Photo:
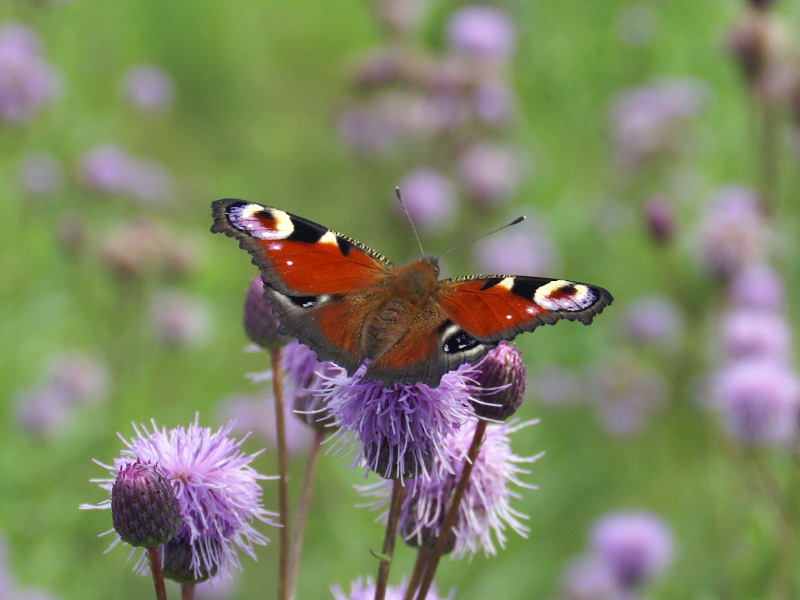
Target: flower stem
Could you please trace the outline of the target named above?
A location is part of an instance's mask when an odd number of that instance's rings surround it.
[[[399,518],[405,493],[405,485],[401,479],[395,479],[393,483],[391,501],[387,522],[381,560],[379,567],[374,600],[384,600],[396,539],[399,522]]]
[[[155,546],[147,548],[151,573],[153,578],[156,596],[157,600],[167,600],[166,592],[163,574],[162,555],[161,546]]]
[[[279,493],[280,547],[279,578],[279,600],[287,600],[287,586],[289,555],[288,480],[288,465],[285,429],[285,420],[283,400],[283,374],[281,368],[281,346],[270,347],[270,353],[273,375],[273,388],[278,448]]]
[[[310,508],[311,500],[317,469],[318,461],[321,454],[321,448],[327,432],[321,429],[314,428],[315,435],[310,448],[296,513],[290,548],[288,568],[287,598],[291,599],[295,597],[299,565],[303,542],[305,526]]]
[[[412,574],[407,586],[406,589],[403,600],[413,600],[415,594],[419,586],[423,576],[429,564],[431,555],[431,551],[422,547],[418,549],[417,556]]]
[[[439,534],[417,596],[417,600],[425,600],[435,575],[437,567],[443,553],[452,528],[455,523],[459,508],[465,491],[486,430],[487,422],[480,419],[475,429],[474,436],[463,467],[461,477],[452,499],[445,521]]]
[[[181,585],[181,600],[194,600],[195,589],[196,585],[195,583],[186,583]]]

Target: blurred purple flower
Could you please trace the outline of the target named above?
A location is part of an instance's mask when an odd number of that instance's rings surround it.
[[[407,479],[425,475],[432,458],[445,462],[444,437],[459,429],[472,414],[470,399],[473,389],[472,376],[475,369],[474,365],[466,363],[445,374],[436,389],[423,384],[394,384],[388,387],[378,381],[362,381],[367,365],[360,367],[352,377],[344,373],[322,381],[318,394],[332,414],[339,428],[334,445],[344,449],[354,442],[351,466],[362,465],[386,479]]]
[[[597,554],[610,568],[620,586],[630,588],[654,580],[666,570],[673,558],[673,538],[668,526],[662,519],[653,514],[645,512],[622,512],[609,514],[598,521],[594,526],[592,534],[592,548]]]
[[[99,357],[79,352],[74,352],[58,356],[52,360],[49,369],[49,381],[53,388],[61,391],[76,404],[102,402],[107,398],[110,386],[110,375],[107,365]]]
[[[447,37],[450,47],[454,50],[469,56],[498,60],[506,60],[510,58],[514,51],[516,43],[516,34],[511,20],[505,12],[493,7],[477,5],[464,6],[453,14],[447,25]]]
[[[699,239],[702,263],[708,272],[717,276],[730,276],[739,270],[755,262],[765,254],[767,233],[758,198],[754,191],[744,186],[729,185],[718,189],[705,211],[700,228]]]
[[[24,190],[28,195],[42,198],[52,196],[63,186],[64,175],[59,161],[49,153],[43,152],[30,152],[23,157],[19,169],[19,176]]]
[[[172,186],[172,179],[168,170],[158,161],[147,159],[143,159],[132,162],[129,175],[130,179],[125,187],[125,191],[144,204],[154,204],[164,201],[170,194]]]
[[[725,314],[722,321],[723,342],[726,355],[731,359],[749,358],[762,358],[788,362],[791,357],[792,333],[786,319],[781,315],[770,312],[747,309],[739,309]]]
[[[171,108],[175,94],[175,87],[172,77],[163,69],[155,65],[143,64],[131,68],[125,73],[123,81],[123,88],[126,99],[135,107],[144,112],[154,113],[163,112]]]
[[[438,231],[451,223],[457,208],[457,201],[455,188],[451,180],[435,171],[430,169],[419,169],[408,174],[401,181],[399,186],[402,197],[411,218],[419,229],[429,231]],[[396,206],[396,199],[393,199]]]
[[[521,481],[519,475],[530,473],[519,465],[534,462],[541,456],[521,457],[513,453],[510,445],[512,433],[536,423],[532,421],[522,423],[514,420],[507,423],[488,426],[452,531],[455,538],[454,555],[458,557],[475,553],[482,548],[486,556],[497,555],[497,546],[504,549],[506,541],[505,531],[509,528],[524,538],[530,530],[521,522],[528,517],[511,508],[510,500],[519,494],[512,490],[512,486],[530,489],[537,489]],[[438,536],[451,499],[461,475],[468,451],[473,439],[477,421],[472,419],[444,439],[444,461],[434,460],[429,478],[424,477],[406,483],[409,487],[401,513],[400,529],[411,545],[422,546],[427,539]],[[362,491],[379,498],[375,506],[388,506],[391,494],[391,482],[384,481],[373,486],[365,486]]]
[[[671,240],[674,235],[675,229],[675,219],[674,208],[669,199],[663,196],[657,195],[647,199],[644,209],[645,213],[644,215],[646,224],[651,237],[657,242],[667,242]]]
[[[14,406],[15,422],[25,431],[31,434],[47,438],[53,438],[64,432],[71,423],[71,417],[75,407],[71,397],[62,390],[50,385],[43,385],[17,391]]]
[[[637,165],[661,152],[677,148],[683,140],[683,124],[699,114],[708,103],[709,92],[705,85],[696,80],[662,80],[650,85],[623,90],[614,98],[611,109],[612,133],[618,157],[623,164]]]
[[[431,0],[377,0],[376,5],[377,12],[382,22],[388,26],[391,30],[403,32],[410,31],[418,28],[426,16]]]
[[[360,578],[351,583],[351,588],[349,593],[345,593],[341,586],[335,585],[331,587],[331,591],[335,600],[374,600],[376,587],[371,577],[367,575],[366,579]],[[407,583],[404,579],[400,586],[388,586],[385,595],[385,600],[404,600]],[[425,600],[453,600],[455,593],[454,589],[447,597],[440,596],[435,584],[432,584]]]
[[[153,300],[151,310],[151,323],[158,339],[167,346],[178,347],[197,346],[202,344],[209,338],[211,329],[213,325],[212,314],[204,300],[176,291],[162,291]]]
[[[248,456],[240,449],[245,438],[238,441],[228,437],[232,427],[231,423],[215,432],[199,426],[199,415],[188,429],[177,427],[169,431],[160,428],[152,421],[152,432],[144,425],[133,427],[137,436],[128,441],[120,436],[126,447],[110,466],[94,461],[109,472],[110,478],[96,480],[102,489],[110,491],[121,468],[138,460],[158,465],[170,481],[176,493],[183,521],[178,537],[186,541],[191,549],[191,569],[199,580],[204,575],[229,572],[233,567],[242,570],[238,549],[255,559],[253,544],[265,545],[269,540],[252,526],[255,519],[271,525],[274,514],[263,509],[261,488],[258,481],[267,478],[254,470],[251,465],[258,453]],[[134,569],[142,575],[148,572],[146,553],[142,553]],[[110,498],[96,505],[82,504],[80,509],[104,509],[110,507]],[[120,542],[119,536],[115,536],[112,548]]]
[[[800,380],[788,364],[772,360],[758,359],[746,359],[734,362],[718,372],[713,379],[712,392],[716,407],[720,412],[723,423],[730,435],[746,443],[770,445],[784,444],[796,439],[798,432],[798,421],[800,417]]]
[[[730,282],[730,299],[735,308],[770,311],[779,311],[784,307],[786,299],[786,291],[784,282],[781,276],[775,269],[768,265],[759,263],[749,265],[736,271]]]
[[[562,577],[562,587],[565,600],[623,600],[616,578],[607,562],[592,554],[575,558],[566,564]]]
[[[520,157],[508,147],[484,142],[474,145],[461,155],[459,163],[459,177],[462,187],[471,198],[486,206],[495,206],[509,200],[519,185],[522,173],[522,168]]]
[[[585,392],[579,375],[568,369],[553,365],[549,365],[539,369],[536,373],[529,377],[527,388],[544,404],[552,406],[570,406],[584,401]]]
[[[651,412],[660,407],[666,402],[669,392],[669,384],[665,376],[659,371],[626,357],[612,357],[611,359],[594,366],[587,375],[586,392],[589,401],[597,404],[603,424],[609,433],[620,436],[628,436],[636,434],[644,427]]]
[[[130,188],[134,176],[135,160],[126,151],[119,147],[111,144],[101,144],[91,148],[82,157],[80,166],[82,181],[88,188],[102,193],[119,194],[127,192]]]
[[[672,300],[665,296],[646,296],[638,299],[628,306],[625,316],[625,332],[629,339],[638,343],[652,345],[659,348],[673,349],[681,336],[683,331],[683,318],[679,308]]]
[[[501,126],[506,125],[514,119],[517,109],[517,99],[512,86],[506,81],[499,79],[491,79],[477,84],[472,95],[472,101],[473,111],[477,120],[481,123],[491,126]]]
[[[198,600],[224,600],[233,597],[239,587],[240,583],[238,576],[234,573],[232,576],[224,577],[218,577],[198,584],[195,588],[195,598]]]
[[[6,22],[0,25],[0,120],[15,122],[27,121],[34,116],[48,103],[52,101],[61,88],[61,79],[59,73],[41,57],[41,44],[37,35],[34,31],[18,23]]]
[[[618,37],[622,42],[630,46],[641,47],[650,44],[658,31],[659,27],[658,17],[651,7],[644,4],[632,4],[621,8],[616,15],[615,29]]]
[[[546,275],[556,270],[559,260],[558,251],[552,239],[546,231],[546,227],[538,217],[529,213],[526,221],[481,240],[475,244],[474,254],[476,263],[481,271],[488,274]]]
[[[233,431],[243,435],[250,432],[269,443],[273,448],[277,448],[277,442],[275,422],[275,410],[271,402],[254,395],[236,394],[225,399],[219,404],[217,412],[218,419],[223,422],[233,422]],[[285,413],[285,428],[288,453],[299,455],[305,452],[308,448],[312,438],[312,430],[288,409]]]
[[[365,107],[357,106],[344,111],[338,119],[338,128],[342,138],[354,151],[359,152],[367,156],[371,156],[375,153],[385,152],[393,147],[397,141],[397,135],[392,124],[387,117],[379,111]]]

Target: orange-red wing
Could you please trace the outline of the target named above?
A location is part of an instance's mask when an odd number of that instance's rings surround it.
[[[446,316],[476,339],[483,341],[493,341],[512,338],[523,331],[528,331],[540,325],[553,323],[560,319],[579,320],[586,324],[614,299],[605,289],[596,286],[563,280],[518,276],[506,276],[486,277],[481,276],[447,280],[443,281],[439,301]]]
[[[211,232],[221,232],[238,239],[241,247],[250,253],[253,261],[259,268],[266,283],[283,294],[294,296],[312,296],[346,293],[376,285],[395,265],[379,254],[358,242],[315,223],[281,210],[242,200],[226,199],[212,203],[212,211],[215,221]]]

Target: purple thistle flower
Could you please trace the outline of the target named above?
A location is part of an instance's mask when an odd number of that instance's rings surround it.
[[[664,243],[669,241],[673,238],[675,230],[675,211],[670,199],[660,195],[649,197],[644,208],[645,212],[644,217],[649,232],[653,240],[660,243]]]
[[[110,375],[107,365],[99,357],[77,352],[72,352],[53,359],[49,367],[49,381],[54,388],[63,391],[75,404],[92,403],[100,403],[106,400],[109,393],[110,383]]]
[[[82,181],[88,188],[102,193],[113,194],[119,194],[127,192],[130,188],[130,183],[134,177],[135,161],[128,152],[117,146],[110,144],[101,144],[91,148],[82,156],[80,167]]]
[[[14,412],[14,420],[24,430],[34,435],[51,438],[61,434],[69,427],[75,406],[72,398],[63,390],[51,385],[45,385],[21,390],[16,394]]]
[[[250,431],[256,436],[268,442],[273,448],[277,448],[277,444],[274,408],[270,402],[258,396],[253,395],[237,394],[227,398],[220,403],[217,413],[219,421],[226,422],[230,421],[234,423],[233,432],[244,434]],[[310,428],[305,424],[305,415],[292,415],[289,411],[285,411],[285,429],[288,454],[300,455],[308,449],[312,437]]]
[[[477,5],[471,5],[460,9],[452,15],[447,25],[447,37],[450,47],[455,51],[468,56],[504,61],[509,59],[514,51],[516,43],[516,35],[512,22],[505,12],[492,7]]]
[[[481,240],[475,244],[475,261],[481,271],[485,273],[508,274],[546,274],[556,270],[559,260],[558,251],[552,239],[537,217],[528,213],[529,219],[522,223]]]
[[[645,512],[622,512],[606,515],[595,524],[592,534],[592,547],[597,554],[611,569],[620,587],[629,588],[654,580],[664,572],[672,561],[673,553],[673,538],[667,524],[660,518],[653,514]]]
[[[123,81],[123,88],[126,99],[135,107],[144,112],[153,113],[164,112],[171,108],[174,100],[175,92],[173,79],[165,70],[155,65],[145,65],[133,66],[125,75]]]
[[[746,309],[738,309],[724,315],[722,323],[723,342],[726,355],[732,359],[751,358],[761,358],[787,362],[790,357],[792,338],[790,327],[783,316],[771,312]]]
[[[351,588],[349,593],[345,593],[341,586],[337,585],[331,586],[331,591],[335,600],[373,600],[375,596],[375,591],[376,587],[372,578],[368,575],[366,579],[360,578],[351,583]],[[408,582],[404,579],[400,586],[387,586],[385,600],[403,600]],[[446,597],[440,596],[435,584],[432,585],[426,597],[426,600],[454,600],[455,589]]]
[[[158,161],[147,159],[134,160],[130,166],[129,179],[123,190],[135,199],[144,204],[156,204],[164,201],[171,194],[172,184],[172,179],[168,170]]]
[[[698,81],[688,80],[662,80],[650,85],[623,90],[613,101],[611,110],[612,132],[618,158],[623,164],[638,165],[662,152],[679,148],[682,141],[685,124],[699,113],[708,102],[708,89]]]
[[[565,567],[562,577],[562,588],[566,600],[623,600],[616,578],[607,562],[592,554],[571,560]]]
[[[189,347],[201,345],[208,339],[212,325],[212,314],[204,300],[175,291],[163,291],[156,296],[152,303],[151,312],[151,321],[152,327],[158,339],[167,346],[174,347]]]
[[[60,163],[54,156],[45,152],[30,152],[23,157],[19,167],[19,176],[23,189],[31,196],[42,198],[52,197],[63,185],[64,176]]]
[[[509,200],[518,187],[522,175],[520,160],[516,153],[506,147],[485,142],[476,144],[470,148],[460,157],[459,168],[459,178],[462,186],[470,197],[485,206],[494,207]]]
[[[501,126],[506,125],[514,119],[517,109],[517,100],[512,86],[506,81],[499,79],[491,79],[477,84],[472,95],[472,103],[474,115],[479,122],[491,126]]]
[[[528,518],[510,507],[510,499],[520,496],[511,489],[512,484],[526,489],[538,489],[522,482],[519,476],[530,472],[518,466],[523,463],[532,463],[542,456],[521,457],[513,453],[510,444],[510,435],[539,421],[520,422],[514,420],[507,423],[488,426],[452,531],[454,556],[460,557],[468,553],[475,554],[481,547],[487,556],[497,554],[497,545],[504,549],[506,540],[505,532],[509,527],[524,538],[529,530],[520,520]],[[401,510],[400,529],[409,545],[420,546],[432,543],[438,535],[463,468],[468,451],[473,439],[477,421],[472,419],[456,432],[447,436],[443,443],[443,451],[432,463],[430,476],[406,481],[408,490]],[[391,482],[383,481],[376,484],[359,487],[361,494],[377,497],[371,505],[375,510],[387,506],[391,495]]]
[[[118,472],[127,465],[139,461],[157,464],[172,484],[178,501],[183,522],[178,535],[188,546],[191,552],[190,567],[197,579],[216,572],[226,572],[234,567],[242,569],[237,551],[241,550],[255,560],[254,544],[265,545],[269,540],[252,526],[255,519],[273,525],[269,517],[277,516],[262,507],[262,491],[258,481],[268,478],[252,469],[251,463],[260,452],[247,456],[240,448],[246,437],[238,441],[228,437],[232,423],[214,432],[209,428],[199,427],[199,414],[187,430],[178,426],[170,431],[159,429],[152,420],[152,432],[144,425],[133,425],[136,437],[129,440],[119,437],[127,447],[111,466],[94,461],[109,472],[111,478],[93,480],[110,493]],[[148,572],[146,554],[142,554],[134,569],[142,575]],[[110,498],[96,505],[82,504],[80,509],[105,509],[111,506]],[[115,546],[121,541],[117,535],[111,547]]]
[[[435,171],[430,169],[419,169],[408,174],[402,179],[399,185],[403,200],[411,218],[419,229],[430,231],[438,231],[451,223],[456,209],[456,196],[455,187],[451,180]],[[394,205],[398,204],[394,198]]]
[[[628,436],[636,434],[644,427],[651,412],[665,403],[669,393],[669,383],[661,372],[625,357],[617,357],[591,368],[587,378],[586,389],[590,401],[597,403],[601,419],[607,431],[617,436]]]
[[[679,309],[673,301],[664,296],[647,296],[638,299],[627,308],[625,319],[625,332],[631,340],[638,343],[647,344],[662,348],[674,348],[682,333],[683,327],[683,318]]]
[[[51,102],[60,89],[61,81],[59,73],[41,57],[41,44],[37,35],[30,29],[20,24],[8,23],[0,25],[0,120],[15,122],[27,121],[38,113],[47,103]]]
[[[753,190],[743,186],[729,185],[719,189],[706,209],[700,228],[700,254],[702,262],[707,271],[716,276],[730,276],[739,270],[755,262],[765,253],[767,231],[760,208],[759,199]]]
[[[752,264],[737,270],[730,282],[730,296],[731,302],[736,308],[770,311],[778,311],[784,307],[786,298],[786,289],[782,278],[778,272],[767,264]]]
[[[408,384],[395,384],[389,387],[378,381],[362,381],[367,365],[362,365],[352,377],[344,373],[326,378],[317,393],[330,411],[339,430],[334,444],[344,448],[356,441],[352,450],[355,454],[351,466],[362,463],[370,470],[387,479],[424,477],[432,458],[444,462],[446,452],[442,445],[444,437],[458,429],[473,413],[469,399],[474,389],[473,377],[476,366],[466,363],[444,375],[438,387],[432,388],[422,383]]]
[[[734,362],[716,374],[712,384],[712,392],[716,407],[721,413],[723,423],[730,435],[746,443],[754,444],[777,445],[788,443],[796,438],[798,431],[798,419],[800,415],[800,381],[789,365],[784,362],[761,359],[747,359]]]

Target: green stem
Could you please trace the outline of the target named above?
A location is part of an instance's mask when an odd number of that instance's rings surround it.
[[[163,571],[161,546],[155,546],[147,548],[149,559],[150,569],[154,582],[155,592],[157,600],[167,600]]]
[[[393,556],[399,523],[399,517],[405,493],[405,486],[401,479],[395,479],[393,483],[391,501],[387,522],[381,560],[379,567],[374,600],[384,600]]]

